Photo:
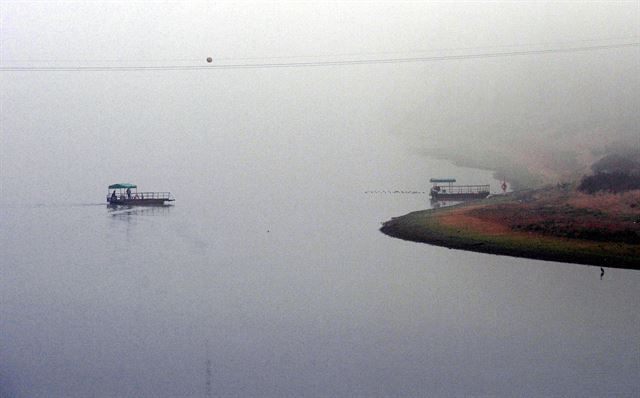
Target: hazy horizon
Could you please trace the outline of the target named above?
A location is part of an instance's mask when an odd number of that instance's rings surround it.
[[[215,139],[217,130],[236,129],[238,141],[218,143],[222,153],[228,145],[246,146],[248,158],[272,151],[268,142],[290,126],[309,142],[309,152],[316,150],[314,134],[334,134],[338,125],[376,123],[414,148],[460,147],[462,151],[499,148],[519,159],[522,147],[587,152],[618,140],[633,145],[640,125],[640,93],[639,11],[636,2],[598,3],[347,3],[149,3],[108,3],[2,2],[1,9],[0,65],[4,68],[19,67],[207,66],[206,57],[214,58],[212,65],[400,58],[551,49],[632,43],[636,46],[582,51],[424,62],[284,68],[204,70],[1,71],[2,203],[37,202],[44,191],[57,198],[71,193],[84,199],[102,197],[102,187],[117,181],[136,181],[136,168],[169,166],[179,169],[181,163],[198,161],[209,154],[193,152],[189,144]],[[166,177],[154,181],[137,181],[151,189],[169,189],[175,183]],[[321,157],[317,160],[331,165],[331,159]]]
[[[501,189],[484,155],[490,150],[507,158],[499,167],[547,168],[548,182],[559,181],[566,169],[586,170],[608,148],[640,147],[640,9],[637,2],[83,2],[1,1],[0,18],[0,396],[9,398],[46,397],[273,397],[628,396],[639,390],[638,271],[608,268],[604,279],[595,267],[467,252],[393,239],[379,232],[381,221],[429,207],[429,177],[454,177],[464,184],[490,184],[493,193]],[[176,206],[153,208],[105,207],[108,184],[134,182],[143,191],[172,191]],[[424,154],[440,147],[471,159],[469,168]]]

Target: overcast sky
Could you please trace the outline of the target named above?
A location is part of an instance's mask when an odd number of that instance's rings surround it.
[[[383,129],[406,138],[408,146],[464,145],[478,147],[525,140],[560,145],[558,137],[582,135],[598,146],[617,137],[635,137],[639,123],[640,53],[637,46],[612,49],[505,57],[393,64],[250,70],[96,72],[58,71],[27,72],[0,70],[0,122],[3,189],[35,195],[41,188],[55,190],[56,180],[70,182],[98,177],[111,181],[141,166],[130,161],[143,152],[147,162],[181,161],[198,155],[196,149],[215,142],[217,148],[236,145],[213,131],[262,131],[259,141],[324,125],[328,137],[348,134],[339,129],[347,123]],[[404,58],[638,43],[640,12],[638,2],[292,2],[5,2],[0,3],[0,67],[206,66],[206,57],[214,58],[211,65]],[[121,169],[105,175],[104,162],[116,160]],[[191,132],[191,140],[179,140],[176,131]],[[26,178],[34,183],[31,188],[22,184]],[[152,140],[158,142],[152,147],[144,146]]]
[[[130,62],[152,59],[202,59],[206,54],[218,58],[313,56],[360,52],[413,52],[447,48],[516,45],[639,36],[638,2],[411,2],[93,2],[5,2],[0,5],[2,14],[2,63],[17,60],[104,60],[117,59]]]

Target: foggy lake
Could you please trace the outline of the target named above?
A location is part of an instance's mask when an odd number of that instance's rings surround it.
[[[165,180],[150,188],[171,189],[178,200],[170,207],[108,208],[103,204],[107,180],[91,201],[76,200],[93,181],[72,189],[64,202],[58,196],[30,206],[4,205],[2,209],[2,388],[4,397],[159,396],[279,397],[288,396],[364,397],[419,396],[633,395],[637,390],[640,315],[637,310],[638,271],[610,269],[601,282],[599,268],[464,252],[393,239],[377,231],[381,221],[429,206],[427,194],[371,193],[366,191],[426,191],[429,176],[456,176],[460,181],[489,183],[498,188],[489,171],[458,168],[446,162],[418,156],[387,133],[369,127],[316,135],[313,142],[323,154],[331,154],[332,164],[315,161],[303,140],[271,141],[265,155],[248,158],[240,146],[218,153],[214,144],[194,148],[193,162],[183,164],[179,172],[158,162],[138,174],[137,180]],[[224,140],[243,140],[238,131],[218,131]],[[229,164],[230,159],[245,159],[243,163]]]
[[[555,2],[273,2],[8,2],[0,2],[0,397],[453,397],[638,396],[640,391],[640,271],[608,268],[601,280],[600,268],[467,252],[394,239],[378,231],[383,221],[429,207],[429,179],[453,177],[461,184],[490,184],[494,194],[501,188],[492,171],[461,167],[448,161],[447,147],[479,165],[493,164],[489,154],[511,151],[517,167],[538,166],[552,181],[567,181],[552,172],[598,159],[610,145],[637,146],[640,99],[637,3]],[[135,183],[140,191],[171,191],[177,201],[166,207],[106,207],[107,186],[116,183]]]

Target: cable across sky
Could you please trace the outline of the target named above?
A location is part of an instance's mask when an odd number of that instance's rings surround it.
[[[322,67],[360,65],[390,64],[449,61],[472,59],[494,58],[563,53],[583,52],[636,47],[640,47],[640,42],[629,42],[624,43],[542,49],[470,53],[464,54],[409,57],[375,58],[314,61],[258,63],[234,63],[218,64],[206,63],[203,56],[203,65],[155,65],[121,66],[114,65],[92,66],[71,65],[65,66],[0,66],[0,72],[36,72],[41,71],[45,72],[68,71],[78,72],[107,71],[179,71],[202,70],[239,69],[301,68],[306,67]]]

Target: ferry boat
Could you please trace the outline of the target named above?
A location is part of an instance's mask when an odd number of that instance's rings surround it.
[[[431,178],[430,181],[433,185],[430,191],[431,200],[448,201],[462,201],[486,198],[490,193],[490,185],[453,185],[457,180],[453,178]]]
[[[147,205],[154,206],[163,205],[167,202],[175,201],[175,199],[170,192],[137,192],[137,185],[128,183],[116,183],[108,186],[109,193],[106,198],[109,205]]]

